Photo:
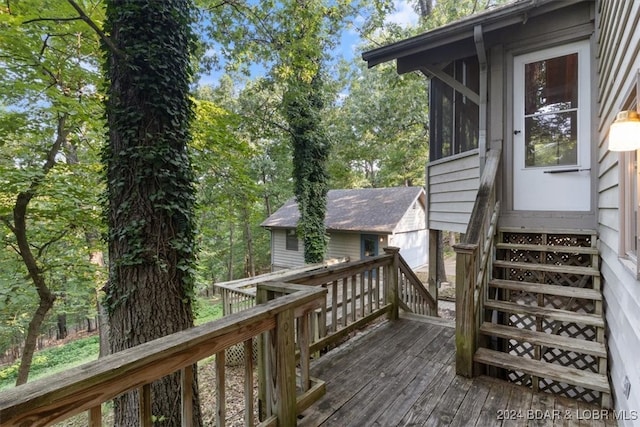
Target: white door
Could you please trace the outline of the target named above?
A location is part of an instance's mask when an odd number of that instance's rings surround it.
[[[514,57],[514,89],[513,182],[514,210],[555,211],[591,211],[590,103],[590,73],[589,42],[583,41]]]

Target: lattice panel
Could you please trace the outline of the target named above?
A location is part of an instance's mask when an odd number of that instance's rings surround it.
[[[540,391],[547,392],[553,394],[567,397],[584,401],[588,403],[596,403],[600,401],[600,392],[587,389],[581,387],[555,381],[545,378],[540,378],[538,386]]]
[[[597,327],[567,322],[562,322],[513,313],[504,319],[506,324],[513,327],[531,330],[539,330],[549,333],[594,342],[597,338]],[[587,254],[510,249],[499,251],[498,257],[508,261],[522,263],[540,263],[550,265],[562,265],[580,267],[592,267],[592,256]],[[539,306],[588,314],[594,314],[596,307],[592,300],[514,291],[505,292],[502,299],[515,303],[530,306]],[[590,289],[594,288],[593,276],[568,273],[540,272],[511,268],[500,270],[504,279],[537,283],[541,286],[550,285],[576,287]],[[536,244],[564,247],[592,247],[592,237],[588,235],[537,234],[519,233],[504,233],[503,238],[505,243],[532,245]],[[592,372],[598,372],[599,362],[597,357],[556,348],[538,347],[540,358],[545,362]],[[538,378],[538,390],[589,402],[599,402],[600,392],[585,389],[581,387],[558,382],[547,378]],[[536,346],[530,343],[513,340],[506,340],[505,349],[507,353],[526,358],[536,358]],[[533,383],[531,376],[522,372],[506,370],[507,380],[517,384],[531,387]]]

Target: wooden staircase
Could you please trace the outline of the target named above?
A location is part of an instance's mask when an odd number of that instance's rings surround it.
[[[504,229],[499,231],[496,241],[493,265],[493,277],[488,283],[487,296],[484,302],[485,320],[480,326],[479,347],[474,356],[474,362],[486,366],[488,372],[509,381],[539,390],[600,404],[604,407],[610,407],[610,391],[607,373],[607,356],[600,284],[599,259],[596,233],[589,231]]]

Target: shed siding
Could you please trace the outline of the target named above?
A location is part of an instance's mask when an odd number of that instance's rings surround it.
[[[361,239],[360,234],[354,233],[347,233],[331,232],[328,247],[327,258],[343,258],[347,257],[352,261],[361,259],[360,258]]]
[[[598,29],[598,109],[599,121],[598,158],[599,162],[598,175],[598,221],[606,315],[608,342],[610,358],[610,373],[616,409],[625,411],[640,410],[640,364],[637,359],[640,352],[640,285],[630,270],[619,257],[620,237],[620,197],[618,153],[607,151],[608,128],[621,108],[625,96],[635,82],[634,78],[640,66],[640,34],[637,30],[640,19],[640,2],[631,1],[604,0],[599,2]],[[631,383],[629,399],[622,394],[625,375]],[[630,426],[636,421],[619,419],[619,425]]]
[[[455,157],[448,161],[441,161],[428,166],[427,174],[428,180],[428,229],[443,230],[465,233],[474,204],[479,184],[479,156],[477,150],[474,151],[464,155]]]
[[[303,242],[298,238],[298,251],[286,250],[286,230],[280,229],[272,229],[272,269],[273,271],[304,265],[304,249]]]
[[[399,233],[418,230],[424,230],[426,226],[426,217],[425,210],[423,209],[419,200],[416,200],[413,205],[409,208],[400,221],[396,227],[393,233]]]
[[[428,260],[428,233],[426,229],[419,230],[395,234],[389,237],[389,246],[401,247],[400,254],[405,260],[411,268],[416,268],[427,264]]]

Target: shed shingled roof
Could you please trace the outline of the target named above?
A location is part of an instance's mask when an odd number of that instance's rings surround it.
[[[327,198],[327,214],[325,220],[325,225],[328,231],[358,231],[388,233],[392,233],[404,215],[420,197],[424,192],[422,187],[394,187],[392,188],[380,188],[329,190]],[[279,209],[260,225],[269,228],[296,228],[300,216],[295,198],[291,198]],[[421,199],[418,203],[425,203]]]

